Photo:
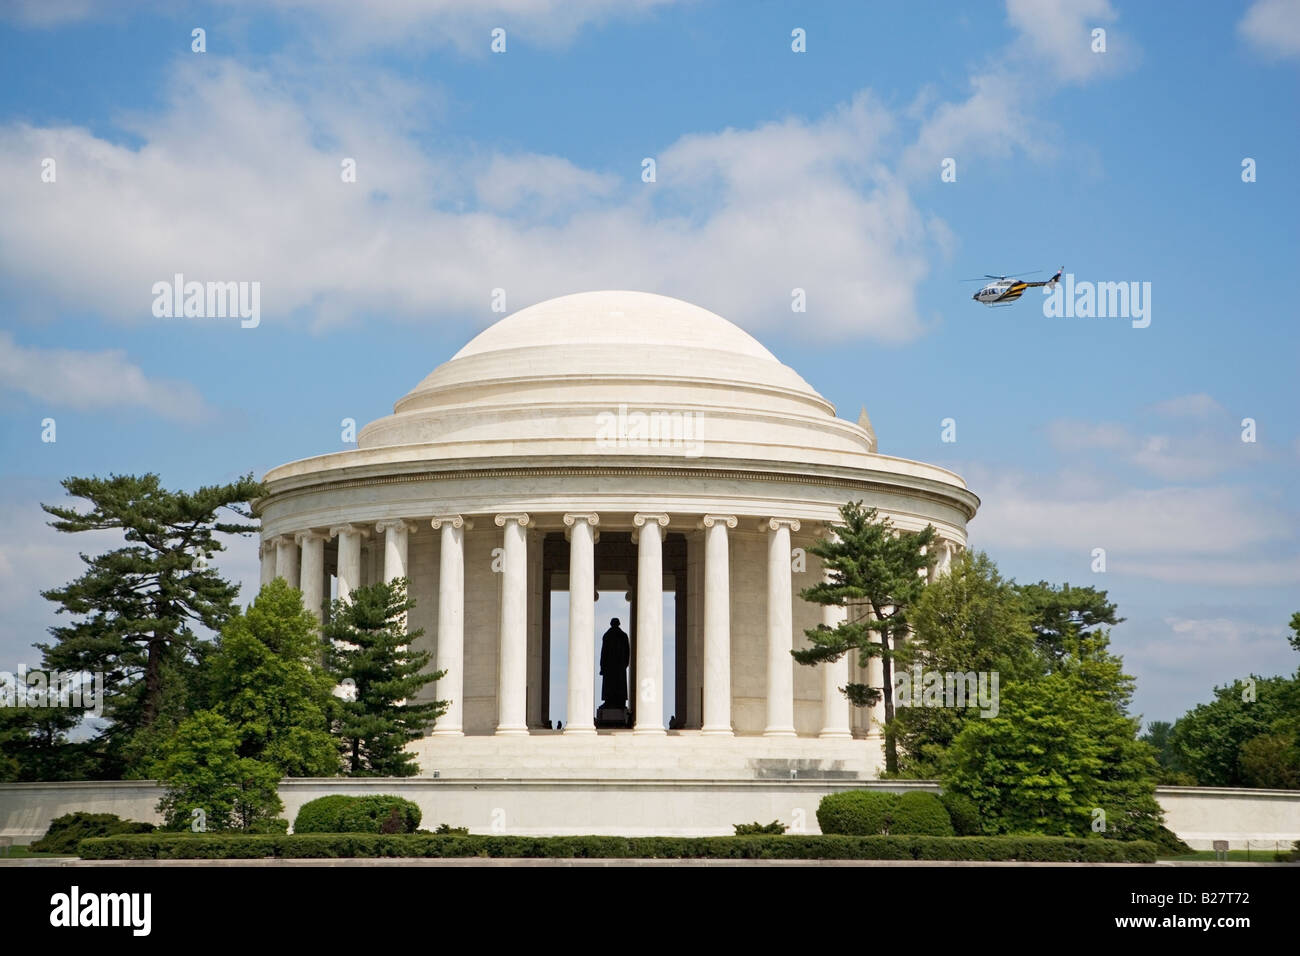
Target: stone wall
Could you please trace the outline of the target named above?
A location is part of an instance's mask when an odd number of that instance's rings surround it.
[[[933,782],[852,782],[822,779],[702,780],[521,780],[408,778],[285,780],[280,792],[290,820],[305,801],[329,794],[395,793],[417,802],[423,811],[423,825],[431,828],[440,823],[469,826],[471,831],[531,834],[724,834],[736,823],[778,819],[817,833],[816,806],[823,795],[845,789],[938,790]],[[1165,787],[1156,792],[1171,828],[1196,849],[1209,849],[1214,839],[1226,839],[1234,849],[1286,846],[1300,838],[1300,791]],[[154,807],[162,791],[151,781],[0,784],[0,833],[23,845],[41,836],[52,818],[72,811],[110,812],[126,818],[158,822]]]

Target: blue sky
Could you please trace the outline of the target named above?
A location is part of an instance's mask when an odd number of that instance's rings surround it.
[[[0,599],[0,670],[28,662],[53,617],[38,593],[77,574],[76,542],[46,529],[37,502],[58,500],[64,475],[155,471],[180,488],[339,449],[339,420],[371,421],[491,320],[490,290],[504,287],[510,311],[554,295],[597,288],[640,288],[699,302],[751,331],[853,420],[866,405],[885,453],[953,467],[985,502],[969,533],[1010,576],[1107,587],[1126,618],[1113,639],[1139,681],[1136,708],[1149,719],[1171,719],[1233,677],[1294,671],[1284,625],[1300,604],[1300,546],[1292,490],[1300,463],[1295,295],[1300,7],[1294,0],[1166,5],[1080,0],[975,4],[887,4],[450,0],[426,5],[231,1],[207,5],[20,0],[0,11]],[[1063,266],[1080,281],[1150,283],[1151,325],[1137,329],[1125,318],[1048,318],[1036,291],[1004,310],[974,304],[968,276]],[[176,272],[262,282],[262,322],[153,318],[151,284]],[[230,575],[253,582],[256,549],[246,545],[222,557]],[[807,290],[808,313],[790,313],[793,287]],[[506,29],[506,53],[489,52],[492,28]],[[357,160],[357,183],[341,183],[342,158]],[[656,158],[656,183],[641,182],[642,158]],[[41,442],[42,419],[56,419],[57,442]],[[192,28],[206,30],[206,53],[191,52]],[[1106,548],[1106,573],[1091,571],[1093,548]],[[56,159],[56,182],[40,181],[44,158]],[[940,181],[943,159],[956,160],[956,182]],[[806,30],[806,53],[791,51],[793,29]],[[943,419],[956,419],[956,442],[941,441]],[[1241,441],[1244,418],[1254,419],[1258,441]],[[1105,29],[1106,51],[1093,52],[1093,29]],[[1256,182],[1241,180],[1246,157],[1255,160]]]

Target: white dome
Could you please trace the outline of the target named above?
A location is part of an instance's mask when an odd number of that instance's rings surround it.
[[[541,302],[502,319],[471,340],[452,360],[493,351],[553,346],[611,346],[617,348],[688,344],[693,348],[725,352],[775,362],[775,357],[753,337],[726,319],[691,303],[661,295],[627,291],[602,291],[569,295]]]
[[[432,444],[448,455],[477,458],[510,455],[562,456],[619,453],[682,455],[681,447],[635,441],[609,442],[608,425],[612,417],[626,423],[628,415],[673,416],[679,428],[684,417],[697,446],[695,456],[796,461],[856,459],[875,450],[873,437],[856,425],[836,418],[833,406],[750,335],[721,316],[680,300],[642,292],[604,291],[564,296],[528,307],[488,327],[395,404],[394,414],[366,425],[358,439],[359,449]]]

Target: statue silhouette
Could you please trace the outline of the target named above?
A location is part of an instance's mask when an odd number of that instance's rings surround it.
[[[600,673],[602,677],[602,707],[623,708],[626,704],[628,693],[626,671],[630,657],[630,644],[628,635],[620,628],[618,617],[611,620],[611,627],[603,634],[600,661]]]

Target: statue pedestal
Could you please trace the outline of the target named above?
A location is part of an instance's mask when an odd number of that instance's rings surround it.
[[[622,728],[629,725],[627,707],[619,707],[602,705],[597,711],[595,723],[598,728]]]

